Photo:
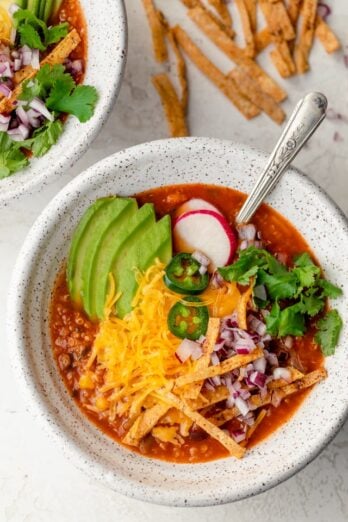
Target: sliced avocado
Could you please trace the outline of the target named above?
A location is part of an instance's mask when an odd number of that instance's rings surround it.
[[[33,14],[39,18],[39,12],[40,4],[40,0],[28,0],[28,10],[32,12]]]
[[[68,257],[67,270],[67,279],[69,291],[73,301],[77,301],[79,298],[79,292],[75,289],[76,285],[76,279],[75,274],[78,269],[77,264],[77,257],[79,245],[82,237],[85,231],[94,215],[100,208],[105,206],[115,198],[110,197],[108,198],[101,198],[96,201],[90,206],[86,210],[78,224],[74,232],[72,239]]]
[[[53,0],[53,5],[54,3],[52,10],[52,15],[55,16],[56,16],[60,8],[63,1],[64,0]]]
[[[104,312],[108,289],[109,275],[115,263],[118,258],[123,258],[131,247],[138,242],[141,236],[149,227],[155,223],[155,214],[153,204],[145,204],[126,222],[115,221],[107,230],[99,246],[99,248],[94,258],[91,271],[90,294],[90,313],[91,317],[102,319],[104,316]]]
[[[117,292],[121,292],[121,296],[116,305],[116,312],[118,316],[122,318],[132,310],[132,301],[135,295],[137,289],[136,270],[144,271],[152,265],[158,257],[163,263],[168,263],[172,255],[171,221],[169,216],[167,215],[158,222],[149,227],[139,240],[131,246],[124,257],[118,259],[113,268],[113,274],[115,279]]]
[[[108,213],[98,219],[98,214],[93,218],[92,222],[94,229],[88,231],[88,237],[85,242],[86,254],[83,261],[81,272],[82,283],[80,292],[82,297],[83,307],[86,313],[91,317],[90,296],[90,287],[92,272],[93,261],[99,249],[105,235],[110,226],[118,222],[122,225],[134,215],[138,209],[136,200],[129,198],[116,198],[108,205]],[[79,250],[82,249],[80,244]]]
[[[137,205],[135,200],[125,200],[114,197],[99,200],[92,206],[92,210],[88,209],[77,228],[73,238],[72,246],[68,263],[68,284],[71,297],[74,302],[81,306],[83,302],[84,277],[87,272],[89,265],[95,254],[95,250],[98,246],[100,238],[110,224],[129,203],[134,207],[134,212],[136,211]]]

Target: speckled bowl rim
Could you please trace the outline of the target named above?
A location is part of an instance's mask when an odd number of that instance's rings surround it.
[[[93,117],[87,123],[81,123],[75,118],[70,117],[66,123],[63,135],[60,139],[65,135],[66,140],[59,148],[59,142],[43,157],[32,160],[30,166],[17,173],[0,181],[0,209],[8,204],[12,200],[25,194],[29,195],[40,190],[54,179],[71,167],[84,154],[88,147],[96,137],[104,124],[113,107],[121,86],[126,62],[128,37],[127,18],[124,0],[107,0],[103,6],[104,12],[103,16],[116,21],[114,29],[115,40],[109,39],[110,45],[106,50],[109,56],[108,81],[97,86],[100,97]],[[84,84],[96,85],[95,77],[93,71],[96,61],[96,57],[92,56],[91,49],[89,10],[95,13],[98,6],[91,0],[80,0],[86,18],[88,39],[88,51],[86,75],[84,80]],[[93,57],[93,67],[89,66]]]
[[[223,146],[236,149],[242,148],[251,161],[258,156],[266,159],[267,155],[257,149],[237,143],[209,138],[185,138],[181,139],[161,140],[132,147],[109,156],[88,169],[70,182],[49,204],[35,222],[26,239],[16,262],[8,296],[7,321],[7,331],[11,360],[18,384],[24,395],[29,412],[40,421],[51,437],[57,441],[68,458],[80,469],[110,487],[110,483],[100,475],[100,470],[97,464],[92,462],[75,444],[73,440],[67,440],[66,435],[53,427],[49,419],[50,413],[45,403],[27,374],[28,370],[21,355],[27,348],[21,337],[23,303],[20,292],[21,282],[28,274],[29,259],[34,256],[35,248],[38,238],[48,226],[46,222],[54,221],[61,200],[72,200],[74,196],[79,193],[79,189],[92,174],[97,166],[103,170],[114,169],[125,153],[132,156],[135,162],[145,157],[160,154],[164,151],[168,154],[183,147],[198,147],[205,148]],[[115,491],[140,500],[169,506],[200,507],[229,503],[259,494],[285,481],[309,464],[326,446],[335,436],[348,416],[348,397],[344,397],[337,413],[337,421],[330,426],[330,430],[316,445],[309,448],[305,458],[295,462],[291,468],[253,488],[245,488],[242,492],[220,495],[217,491],[214,498],[187,498],[184,490],[174,498],[170,491],[160,491],[138,484],[133,480],[123,478],[111,486]],[[291,176],[311,191],[314,196],[324,202],[332,218],[340,222],[344,235],[348,243],[348,219],[327,194],[304,174],[296,169],[290,168],[285,176]]]

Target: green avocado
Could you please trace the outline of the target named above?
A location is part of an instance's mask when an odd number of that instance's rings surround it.
[[[125,212],[127,220],[137,209],[137,202],[133,199],[111,197],[98,200],[90,207],[87,210],[81,220],[74,234],[69,255],[67,272],[68,284],[70,295],[73,301],[80,306],[83,304],[85,311],[88,313],[87,307],[89,303],[89,290],[90,272],[94,257],[99,247],[99,244],[104,234],[112,222],[117,219]]]
[[[117,292],[121,292],[121,296],[116,304],[116,312],[118,316],[122,318],[132,310],[132,302],[137,289],[136,270],[144,271],[148,268],[155,262],[156,258],[167,264],[172,256],[171,217],[167,215],[159,221],[150,226],[142,235],[127,251],[124,256],[117,258],[112,271],[115,279]]]
[[[104,316],[104,312],[108,289],[108,284],[109,276],[117,259],[124,257],[133,244],[137,243],[149,227],[155,223],[155,214],[153,204],[145,204],[125,223],[121,223],[117,221],[113,222],[105,234],[99,246],[99,249],[94,258],[91,271],[90,294],[90,313],[92,317],[102,319]]]

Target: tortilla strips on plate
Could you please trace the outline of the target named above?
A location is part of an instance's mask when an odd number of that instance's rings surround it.
[[[316,21],[315,36],[319,39],[325,50],[329,53],[335,52],[341,48],[341,44],[337,37],[332,30],[328,25],[321,17],[317,16]]]
[[[180,26],[176,26],[174,30],[177,41],[182,48],[189,57],[202,72],[206,76],[221,90],[247,119],[253,118],[259,114],[260,110],[240,93],[233,81],[225,76],[202,52],[194,43]],[[221,31],[222,34],[226,37],[225,33]]]
[[[141,439],[149,433],[152,429],[158,422],[162,416],[166,414],[170,407],[169,405],[161,402],[146,410],[139,415],[126,435],[123,439],[123,442],[128,445],[138,446]]]
[[[208,2],[216,11],[226,26],[232,26],[232,18],[228,8],[224,0],[208,0]]]
[[[173,406],[182,412],[195,423],[199,427],[207,433],[213,438],[219,441],[229,452],[232,457],[241,458],[244,456],[246,450],[238,444],[228,435],[224,431],[219,429],[216,425],[213,424],[196,411],[192,411],[186,402],[170,392],[158,392],[159,397],[166,401]]]
[[[183,386],[187,384],[207,379],[215,376],[222,375],[228,372],[246,365],[251,362],[263,356],[263,350],[260,348],[255,348],[252,352],[246,355],[235,355],[226,360],[219,364],[214,366],[209,366],[208,368],[191,373],[189,373],[179,377],[175,380],[175,384],[176,388]]]
[[[256,54],[260,53],[272,43],[272,36],[268,28],[266,27],[261,30],[257,33],[256,33],[254,38],[255,42],[255,46]]]
[[[277,379],[269,382],[267,386],[268,389],[271,390],[279,388],[289,384],[288,382],[283,379]],[[295,368],[291,367],[287,368],[291,373],[291,382],[298,380],[304,377],[304,374]]]
[[[208,327],[205,340],[202,347],[203,351],[203,355],[196,361],[195,371],[200,371],[204,370],[209,366],[210,362],[210,357],[213,351],[219,334],[220,326],[220,319],[216,318],[210,318],[209,320]],[[183,390],[179,395],[183,398],[192,399],[197,399],[200,393],[203,383],[203,379],[201,382],[197,382]]]
[[[233,61],[238,65],[246,70],[259,84],[261,89],[272,97],[275,101],[279,102],[283,100],[287,97],[286,93],[255,61],[250,58],[229,38],[226,35],[204,9],[196,6],[194,9],[190,9],[188,13],[190,17],[203,32]]]
[[[238,67],[229,73],[229,74],[234,80],[243,94],[247,97],[257,106],[261,109],[274,121],[279,124],[283,122],[286,116],[285,113],[277,103],[268,95],[261,90],[258,83],[243,70]]]
[[[188,102],[188,84],[187,77],[186,64],[182,54],[179,46],[177,43],[174,32],[170,29],[167,34],[167,37],[175,55],[176,61],[177,70],[177,74],[179,82],[181,89],[181,103],[184,111],[186,114]]]
[[[248,10],[246,4],[246,0],[236,0],[236,5],[238,9],[240,17],[242,24],[245,43],[245,48],[244,50],[248,57],[255,57],[255,46],[254,37]]]
[[[246,444],[259,426],[266,416],[267,415],[267,411],[268,410],[265,409],[261,410],[255,420],[254,424],[248,428],[246,436],[246,441],[242,441]]]
[[[289,41],[293,40],[296,36],[294,28],[292,24],[285,6],[282,0],[278,0],[274,1],[270,0],[259,0],[260,6],[265,18],[269,29],[272,35],[279,38]]]
[[[299,40],[295,47],[295,61],[297,69],[297,72],[301,74],[306,72],[309,68],[308,58],[313,42],[317,9],[318,0],[304,0],[301,11],[302,25]]]
[[[288,3],[287,10],[290,20],[295,28],[299,17],[302,3],[303,0],[289,0]]]
[[[157,75],[152,78],[153,84],[157,91],[161,99],[162,105],[165,112],[171,136],[174,137],[181,137],[189,135],[185,119],[184,109],[181,102],[171,81],[166,73]]]
[[[230,25],[226,25],[220,17],[211,10],[206,8],[204,4],[203,5],[202,0],[181,0],[182,3],[189,9],[196,7],[201,7],[203,9],[213,18],[215,22],[220,28],[222,30],[231,38],[233,38],[235,34],[233,29],[232,28],[231,23]]]
[[[142,0],[146,14],[150,27],[152,36],[153,48],[156,61],[162,63],[166,61],[168,57],[168,54],[165,39],[165,29],[162,23],[161,16],[159,12],[156,8],[154,4],[153,0]]]
[[[257,0],[244,0],[245,5],[247,10],[250,22],[251,29],[254,34],[256,33],[257,25]]]
[[[288,384],[269,393],[263,398],[259,395],[253,395],[248,401],[253,410],[254,410],[272,403],[272,397],[280,401],[285,397],[291,395],[300,390],[308,388],[326,378],[327,374],[326,370],[323,367],[322,369],[316,370],[306,375],[302,378],[290,384]],[[234,418],[240,414],[238,408],[234,407],[232,408],[226,409],[208,418],[213,423],[219,427],[228,421]]]
[[[64,62],[64,61],[78,45],[81,41],[81,38],[79,34],[76,29],[72,29],[68,34],[61,42],[57,44],[55,48],[41,61],[40,66],[41,67],[46,64],[53,65],[60,64]],[[24,80],[34,76],[38,71],[32,67],[33,66],[28,65],[15,73],[14,78],[14,83],[17,85]]]
[[[207,390],[203,393],[195,400],[189,400],[189,406],[194,410],[200,410],[204,408],[208,408],[217,403],[227,399],[229,396],[229,392],[226,386],[219,386],[213,391]]]
[[[276,47],[270,54],[272,60],[280,75],[284,78],[286,78],[296,73],[296,67],[290,50],[289,43],[285,41],[281,41],[276,43]]]

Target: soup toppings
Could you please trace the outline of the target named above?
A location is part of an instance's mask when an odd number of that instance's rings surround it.
[[[198,185],[162,188],[131,198],[110,197],[99,199],[87,209],[74,233],[68,259],[66,284],[64,273],[59,278],[53,295],[51,326],[55,354],[64,379],[81,407],[100,426],[119,441],[147,455],[182,462],[209,460],[227,454],[241,458],[249,447],[289,418],[303,398],[303,392],[326,377],[322,355],[333,355],[339,337],[342,321],[337,311],[328,308],[327,298],[338,298],[342,290],[326,280],[300,235],[286,220],[265,206],[256,214],[254,223],[233,228],[233,217],[244,196],[230,189]],[[277,248],[276,232],[266,233],[277,225],[285,230],[282,249]],[[268,214],[267,227],[258,216]],[[292,237],[292,247],[288,246],[287,237]]]
[[[66,115],[72,114],[84,123],[92,117],[98,96],[94,87],[80,84],[83,78],[85,68],[86,32],[84,18],[77,0],[30,2],[19,0],[0,9],[0,20],[0,179],[8,176],[27,166],[31,156],[42,157],[56,143],[63,131],[63,125]],[[74,19],[75,27],[69,22]]]

